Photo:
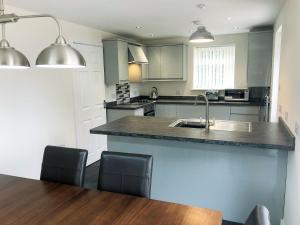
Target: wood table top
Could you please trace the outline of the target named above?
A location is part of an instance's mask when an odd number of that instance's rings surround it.
[[[108,225],[112,224],[117,225],[221,225],[222,221],[222,213],[218,211],[165,202],[109,192],[96,191],[62,184],[15,177],[4,175],[0,175],[0,220],[1,225],[96,225]]]

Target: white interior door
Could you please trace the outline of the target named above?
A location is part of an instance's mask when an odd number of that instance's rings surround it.
[[[100,159],[101,152],[107,149],[107,137],[104,135],[98,135],[90,134],[90,129],[106,123],[106,111],[104,107],[105,93],[104,75],[103,58],[103,47],[84,44],[73,44],[73,46],[81,52],[85,59],[88,67],[76,71],[73,76],[74,90],[75,115],[77,146],[79,148],[87,149],[89,154],[87,163],[88,165]]]

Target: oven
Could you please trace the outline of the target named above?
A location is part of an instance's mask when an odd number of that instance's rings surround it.
[[[155,105],[154,103],[150,103],[148,104],[147,104],[143,106],[144,112],[144,116],[154,117],[155,115]]]

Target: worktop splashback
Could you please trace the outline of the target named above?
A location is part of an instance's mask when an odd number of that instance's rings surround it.
[[[122,83],[120,84],[116,84],[116,96],[117,104],[122,104],[131,102],[130,101],[130,84],[128,83]]]

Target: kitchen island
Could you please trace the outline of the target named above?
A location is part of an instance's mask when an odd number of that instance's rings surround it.
[[[149,154],[154,156],[154,164],[151,197],[155,199],[204,207],[221,210],[224,214],[224,219],[243,223],[255,204],[264,204],[270,209],[272,225],[279,225],[280,220],[283,216],[287,159],[288,151],[294,151],[295,139],[282,122],[277,124],[265,123],[252,123],[251,132],[243,132],[220,130],[209,130],[194,128],[169,127],[177,118],[166,118],[135,117],[129,116],[90,130],[92,134],[108,135],[108,150],[113,151]]]

